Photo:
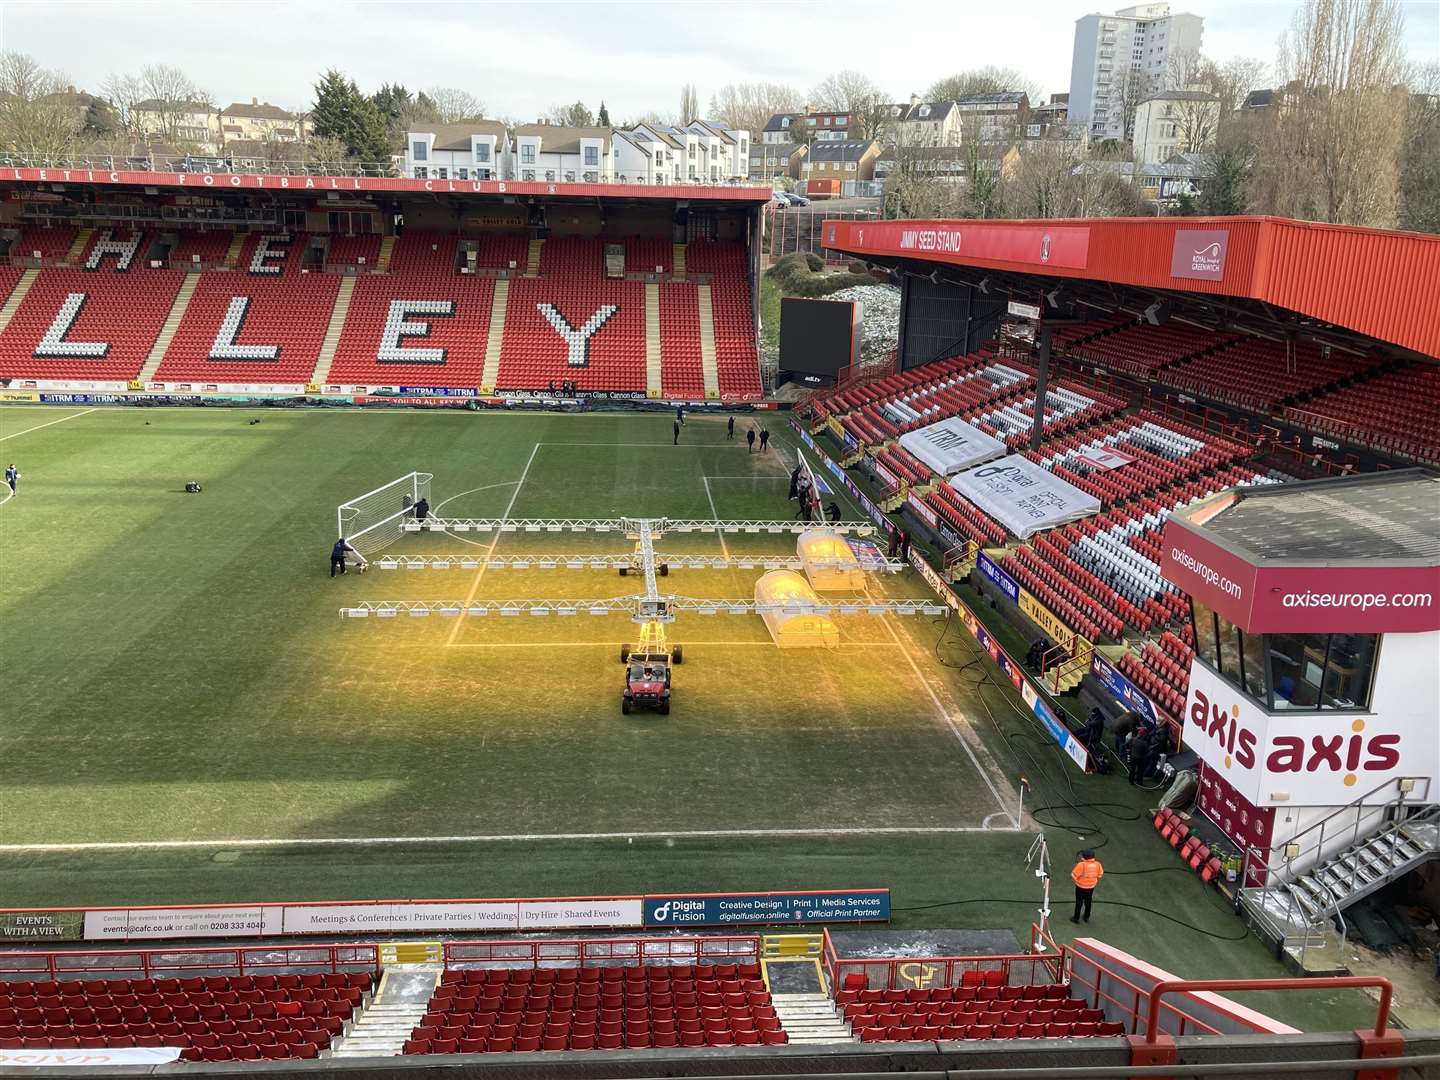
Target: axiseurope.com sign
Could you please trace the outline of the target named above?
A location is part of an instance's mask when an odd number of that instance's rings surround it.
[[[727,894],[693,894],[645,897],[643,909],[644,925],[648,927],[765,924],[795,924],[888,921],[891,913],[889,889],[872,890]]]

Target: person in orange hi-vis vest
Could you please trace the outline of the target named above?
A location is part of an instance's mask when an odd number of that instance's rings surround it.
[[[1072,870],[1071,876],[1075,886],[1075,902],[1074,913],[1070,921],[1077,924],[1082,919],[1088,923],[1090,919],[1093,894],[1104,873],[1103,867],[1092,850],[1085,849],[1080,852],[1080,859]]]

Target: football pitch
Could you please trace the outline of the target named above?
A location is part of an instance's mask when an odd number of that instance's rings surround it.
[[[337,505],[414,470],[433,473],[431,504],[446,517],[792,518],[786,480],[796,452],[784,417],[769,415],[773,449],[762,455],[725,439],[723,418],[692,418],[673,447],[670,414],[586,415],[186,409],[0,409],[0,456],[21,470],[19,495],[0,506],[0,907],[433,897],[561,896],[802,888],[892,888],[896,927],[1008,927],[1025,943],[1041,894],[1025,852],[1043,827],[1054,859],[1056,939],[1068,939],[1065,876],[1075,848],[1097,846],[1108,870],[1094,933],[1184,976],[1276,976],[1282,969],[1152,833],[1148,793],[1075,771],[963,629],[934,616],[841,616],[838,650],[776,649],[759,616],[680,614],[669,631],[686,656],[674,671],[672,712],[622,714],[619,648],[636,634],[626,616],[340,619],[339,609],[361,601],[579,599],[634,595],[638,583],[611,570],[484,568],[486,555],[623,553],[623,538],[590,534],[406,534],[386,554],[467,556],[479,566],[328,575]],[[793,535],[668,535],[656,547],[680,555],[794,555]],[[1341,1028],[1365,1021],[1361,997],[1250,999],[1290,1023]],[[661,586],[682,596],[749,599],[761,570],[675,568]],[[915,572],[870,577],[876,598],[929,597]],[[1017,829],[1020,775],[1032,785]],[[861,515],[842,491],[836,499],[850,521]]]

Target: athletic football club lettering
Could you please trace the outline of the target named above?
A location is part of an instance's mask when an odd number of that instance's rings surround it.
[[[574,328],[552,304],[542,302],[536,306],[566,343],[568,350],[567,364],[571,367],[588,367],[590,340],[609,320],[619,309],[617,305],[601,305],[579,329]]]
[[[32,353],[35,358],[84,359],[95,359],[104,358],[110,350],[110,342],[89,342],[68,340],[68,336],[88,300],[88,295],[81,292],[71,292],[63,301],[55,317]]]
[[[408,338],[427,338],[431,333],[434,324],[428,320],[413,320],[411,316],[449,317],[455,315],[456,305],[453,300],[414,300],[399,299],[391,301],[376,358],[377,363],[445,364],[447,352],[443,347],[402,347],[402,340]]]

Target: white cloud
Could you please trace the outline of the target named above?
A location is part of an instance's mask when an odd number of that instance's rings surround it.
[[[716,89],[729,82],[759,80],[789,83],[806,92],[834,69],[860,67],[899,99],[957,70],[991,64],[1017,68],[1047,95],[1068,90],[1074,20],[1091,8],[1059,0],[1004,4],[978,0],[888,0],[794,0],[650,3],[494,2],[481,4],[328,2],[99,3],[8,0],[0,10],[0,43],[66,71],[77,86],[96,91],[110,72],[162,61],[180,66],[223,103],[256,97],[292,108],[308,107],[317,76],[330,66],[341,69],[368,91],[393,80],[414,89],[435,85],[458,85],[484,99],[492,113],[529,120],[551,104],[583,100],[593,111],[603,98],[616,121],[643,111],[674,111],[682,83],[696,82],[703,109]],[[1295,5],[1234,0],[1175,0],[1174,9],[1206,16],[1205,49],[1217,59],[1246,54],[1271,63]],[[1417,61],[1440,59],[1440,5],[1433,0],[1406,2],[1410,56]]]

